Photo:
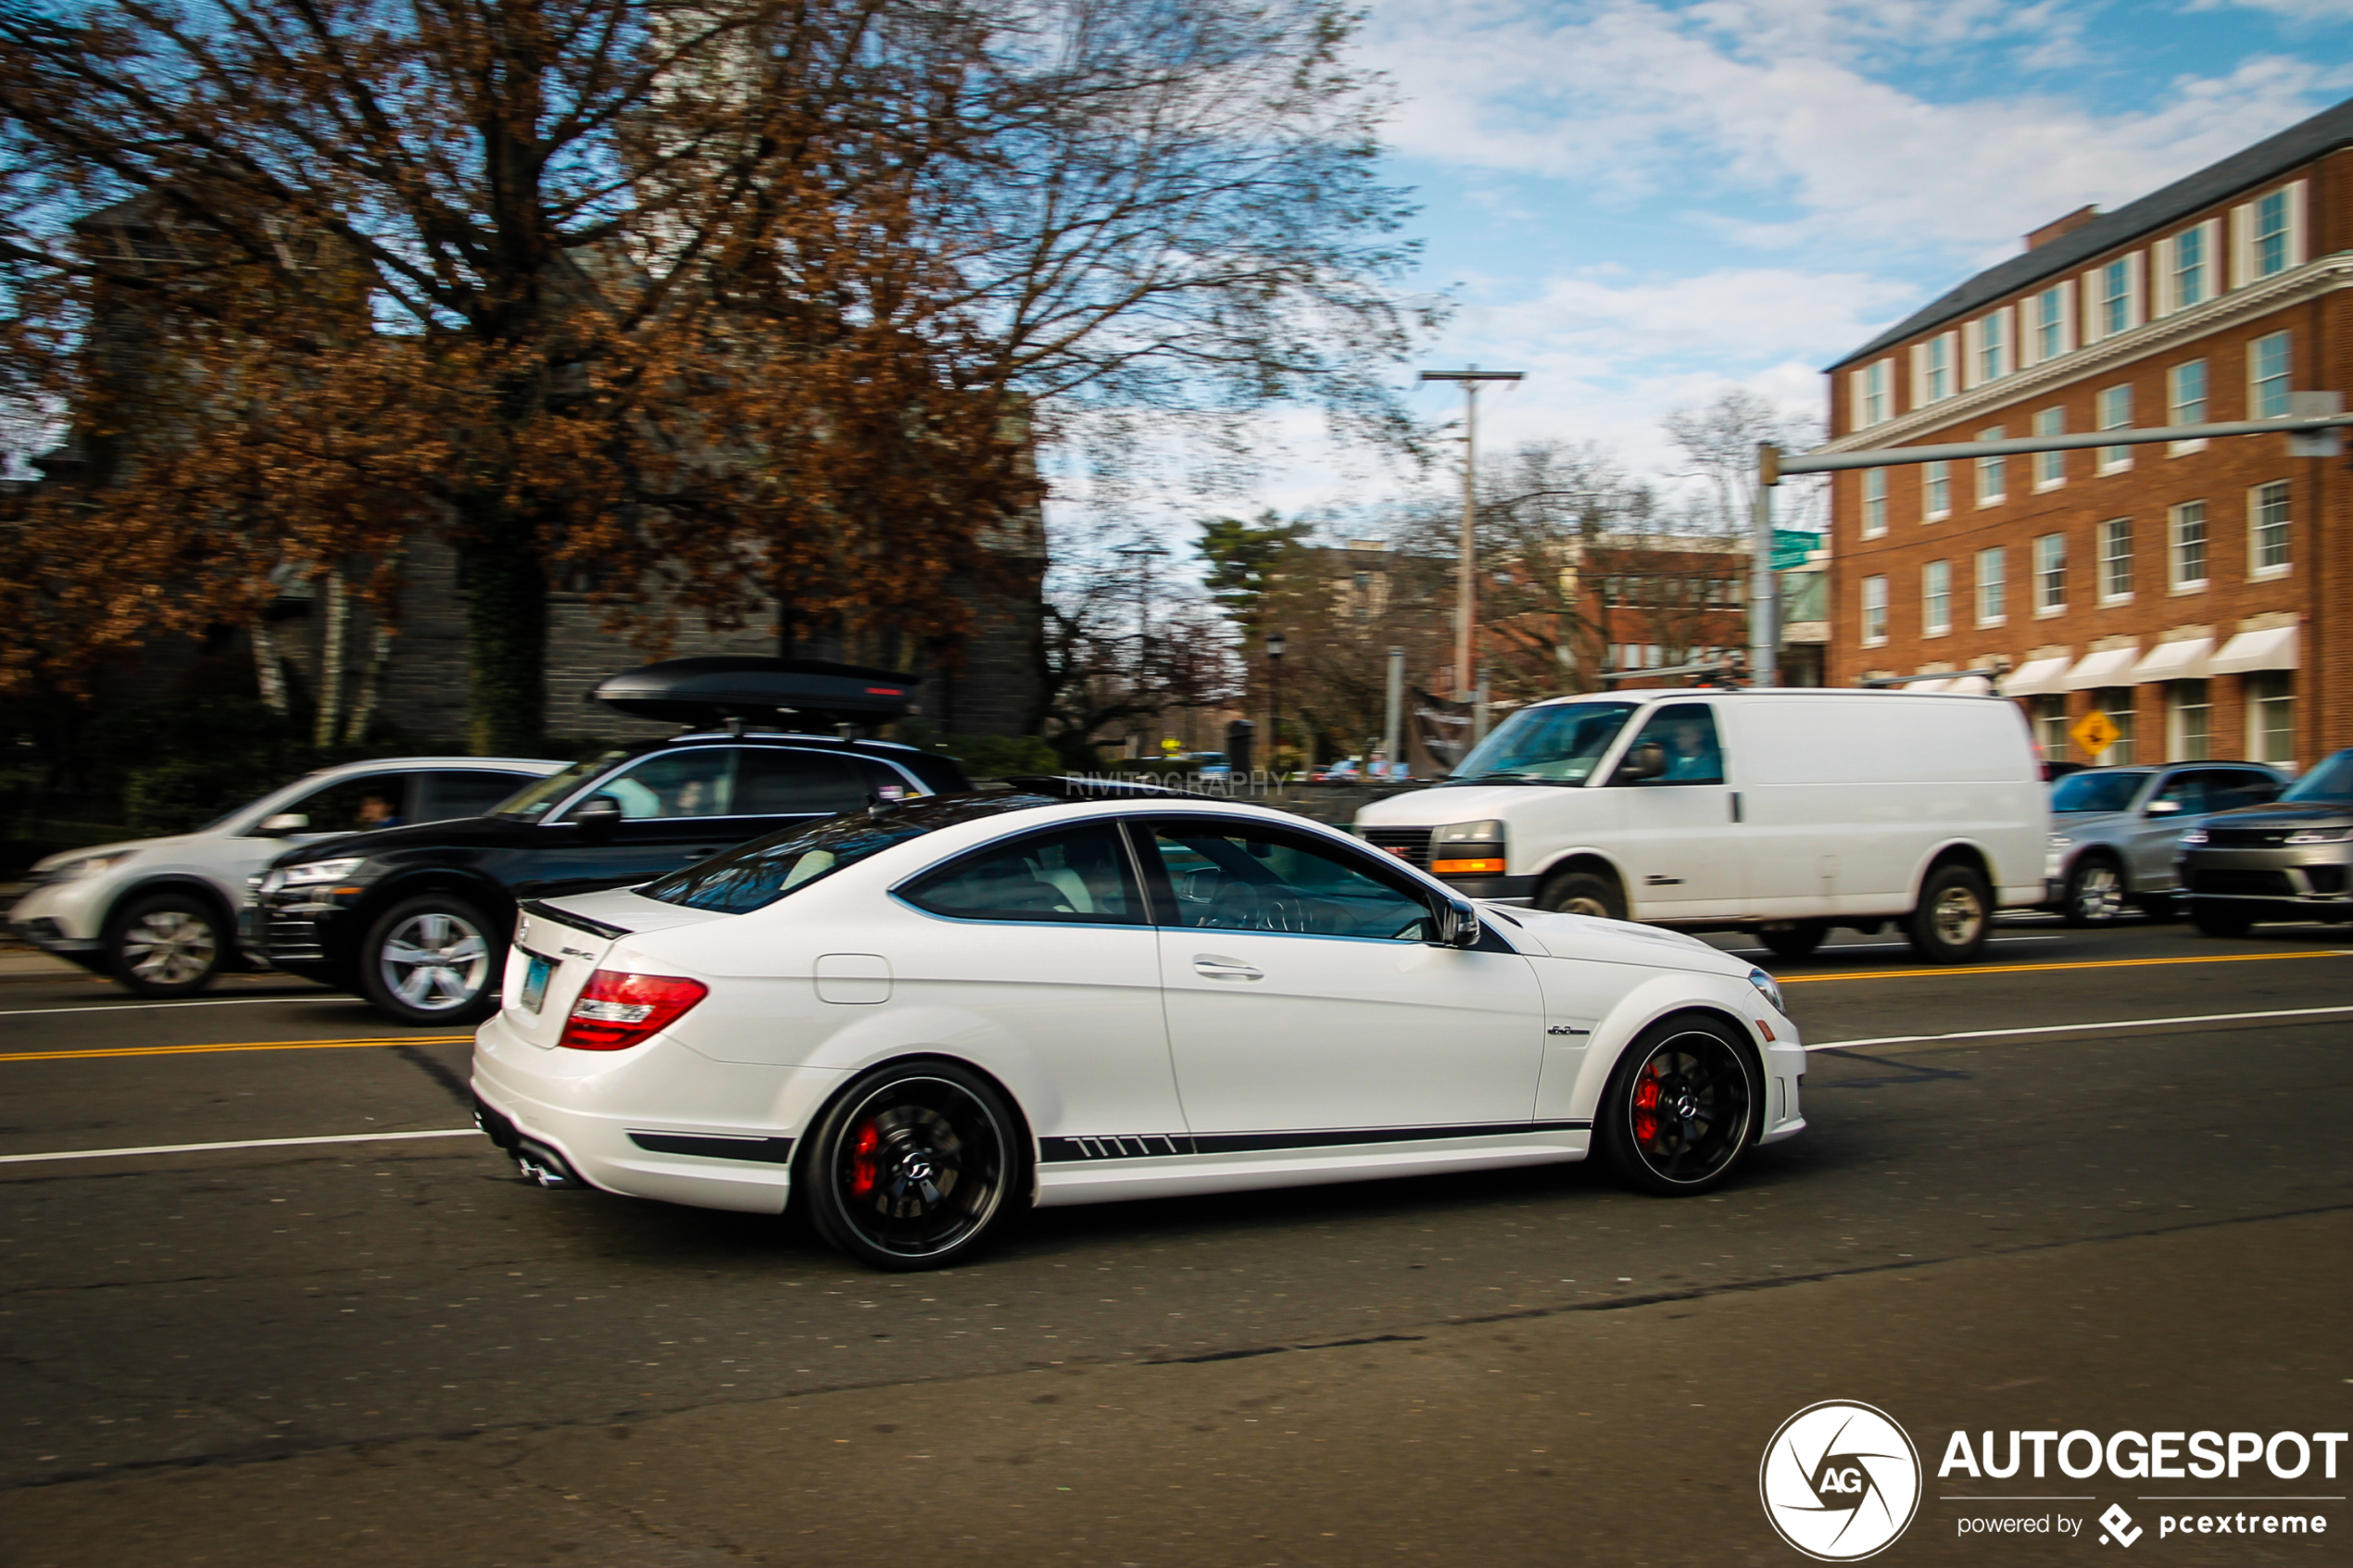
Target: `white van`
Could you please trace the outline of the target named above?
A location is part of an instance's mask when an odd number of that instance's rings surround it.
[[[2015,705],[1999,697],[1851,689],[1641,690],[1555,698],[1515,711],[1446,779],[1429,789],[1372,802],[1357,815],[1356,833],[1368,843],[1428,869],[1472,897],[1692,929],[1749,929],[1784,958],[1810,953],[1835,925],[1869,932],[1896,922],[1926,959],[1965,962],[1982,949],[1994,909],[2041,903],[2048,822],[2046,792],[2026,723]]]

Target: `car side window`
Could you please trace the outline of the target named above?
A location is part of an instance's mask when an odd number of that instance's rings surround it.
[[[291,813],[308,817],[308,824],[296,831],[311,834],[339,834],[401,825],[412,820],[412,801],[418,774],[384,773],[338,780],[278,809],[272,815]]]
[[[742,767],[741,810],[749,815],[834,814],[863,806],[877,792],[862,771],[861,760],[831,753],[786,747],[758,747],[746,750]]]
[[[415,820],[422,822],[450,820],[482,815],[519,791],[531,779],[531,775],[486,770],[442,770],[422,775],[418,800],[414,806]]]
[[[901,897],[922,909],[955,919],[1101,924],[1143,924],[1142,906],[1124,846],[1114,826],[1099,822],[1062,832],[1038,834],[988,847],[930,872],[900,891]]]
[[[737,747],[699,746],[651,754],[623,772],[598,783],[587,797],[608,797],[619,803],[624,821],[673,820],[733,815]]]
[[[1163,923],[1206,929],[1247,930],[1406,941],[1428,941],[1432,922],[1428,903],[1348,857],[1277,830],[1227,824],[1166,822],[1154,825],[1151,848],[1170,883],[1175,908]]]
[[[1666,756],[1665,772],[1653,779],[1642,781],[1645,785],[1718,784],[1725,783],[1724,758],[1712,709],[1705,703],[1676,703],[1658,709],[1649,716],[1626,755],[1630,758],[1635,748],[1653,744],[1662,746]]]
[[[2279,782],[2268,774],[2241,770],[2216,770],[2208,777],[2208,811],[2219,811],[2254,805],[2268,804],[2276,798],[2282,787]]]
[[[2175,773],[2163,783],[2152,801],[2171,801],[2177,805],[2182,814],[2199,814],[2211,809],[2208,803],[2209,775],[2203,771]]]

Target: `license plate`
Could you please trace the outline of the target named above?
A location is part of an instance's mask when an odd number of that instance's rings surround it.
[[[544,1004],[548,980],[557,966],[557,961],[536,954],[527,954],[528,964],[519,1004],[526,1010],[535,1014],[540,1012]]]

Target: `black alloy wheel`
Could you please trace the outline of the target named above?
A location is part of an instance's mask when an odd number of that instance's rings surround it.
[[[1978,958],[1990,935],[1994,910],[1992,895],[1982,874],[1968,865],[1950,863],[1933,869],[1924,881],[1919,904],[1906,920],[1906,935],[1917,955],[1932,962],[1956,964]]]
[[[2253,914],[2243,906],[2217,898],[2194,897],[2189,900],[2191,922],[2201,934],[2212,937],[2233,938],[2246,935],[2255,922]]]
[[[941,1268],[963,1261],[986,1243],[1026,1192],[1027,1164],[1015,1118],[1000,1094],[980,1075],[951,1062],[909,1062],[881,1068],[851,1087],[827,1111],[798,1160],[795,1185],[805,1193],[810,1221],[824,1240],[851,1257],[883,1270],[910,1271]]]
[[[1646,1030],[1623,1054],[1604,1094],[1596,1129],[1601,1153],[1617,1178],[1638,1190],[1662,1197],[1702,1193],[1722,1184],[1738,1165],[1760,1131],[1761,1083],[1745,1042],[1736,1040],[1728,1026],[1713,1019],[1667,1019]]]
[[[2111,857],[2097,853],[2088,853],[2079,857],[2066,877],[2061,902],[2062,922],[2071,927],[2088,927],[2113,924],[2120,919],[2126,903],[2122,869]]]
[[[1803,960],[1814,954],[1826,938],[1830,929],[1829,922],[1820,921],[1801,921],[1760,929],[1756,934],[1762,944],[1777,957],[1786,960]]]
[[[475,905],[450,894],[428,893],[398,902],[371,923],[358,958],[359,989],[377,1010],[398,1022],[422,1025],[458,1026],[478,1023],[496,1010],[507,950],[499,929]]]
[[[221,918],[203,897],[185,891],[166,891],[129,899],[108,919],[103,950],[109,972],[126,988],[138,995],[159,998],[190,996],[206,988],[223,966],[226,947]]]
[[[1574,872],[1558,874],[1543,884],[1536,899],[1537,907],[1548,911],[1571,913],[1619,920],[1627,919],[1628,909],[1624,896],[1611,880],[1592,872]]]

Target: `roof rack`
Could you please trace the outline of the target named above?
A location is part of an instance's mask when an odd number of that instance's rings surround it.
[[[700,656],[657,662],[610,676],[592,690],[586,698],[634,717],[700,725],[751,721],[781,723],[787,715],[798,724],[873,724],[899,717],[910,709],[915,678],[887,670],[818,660],[742,656]]]

